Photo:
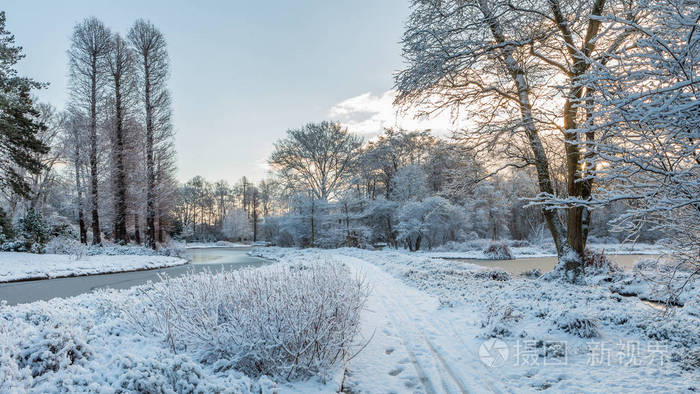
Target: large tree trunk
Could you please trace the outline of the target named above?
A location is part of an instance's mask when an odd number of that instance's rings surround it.
[[[101,234],[99,221],[98,204],[98,181],[97,158],[97,68],[97,59],[93,57],[92,72],[90,107],[90,171],[92,207],[92,233],[93,231],[92,242],[95,245],[101,245]]]

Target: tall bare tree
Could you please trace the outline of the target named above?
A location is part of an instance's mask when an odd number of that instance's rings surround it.
[[[82,112],[71,107],[67,111],[67,119],[63,129],[64,133],[63,138],[63,150],[66,156],[72,164],[74,173],[76,194],[74,207],[77,212],[80,242],[87,245],[87,232],[84,214],[83,184],[82,179],[83,155],[84,147],[87,147],[86,128],[87,120]]]
[[[74,27],[69,55],[71,96],[73,106],[87,114],[89,134],[90,193],[92,202],[92,244],[101,244],[101,236],[98,207],[99,196],[98,191],[98,160],[97,156],[98,142],[97,130],[98,118],[98,104],[103,97],[108,78],[106,63],[111,44],[111,34],[108,28],[100,21],[94,17],[85,19]]]
[[[126,156],[124,121],[130,102],[134,71],[134,57],[131,49],[119,34],[114,34],[112,38],[111,50],[108,57],[109,70],[112,88],[114,112],[113,137],[112,151],[114,164],[113,172],[114,204],[114,240],[125,243],[129,241],[127,230],[127,191]]]
[[[146,242],[149,247],[156,248],[156,179],[155,156],[155,145],[158,134],[171,133],[170,116],[170,99],[167,87],[167,80],[169,73],[169,62],[165,39],[161,32],[150,22],[141,19],[136,21],[128,34],[128,38],[136,53],[138,60],[140,93],[145,112],[145,129],[147,193],[146,232]]]

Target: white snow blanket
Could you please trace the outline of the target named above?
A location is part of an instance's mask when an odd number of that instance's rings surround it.
[[[698,389],[700,369],[691,365],[697,361],[700,338],[699,320],[682,309],[671,318],[636,299],[620,297],[603,287],[571,285],[501,275],[497,271],[462,262],[448,261],[391,251],[374,252],[354,249],[324,250],[302,250],[266,248],[255,250],[252,254],[288,262],[317,260],[321,256],[343,262],[368,279],[372,288],[363,320],[363,339],[368,345],[347,367],[343,386],[350,393],[401,393],[406,392],[445,393],[485,392],[507,393],[534,392],[550,389],[559,392],[682,392]]]
[[[135,289],[99,291],[93,294],[9,307],[0,305],[0,392],[48,392],[61,390],[73,392],[152,391],[263,393],[322,393],[339,392],[368,393],[515,393],[548,390],[552,392],[696,392],[700,381],[700,317],[686,306],[666,315],[636,298],[619,296],[604,286],[576,285],[510,276],[502,271],[487,270],[475,265],[389,251],[377,252],[352,249],[326,250],[305,250],[262,248],[251,253],[299,266],[309,262],[334,262],[346,265],[357,275],[364,275],[371,289],[362,319],[362,334],[357,343],[367,345],[360,353],[332,375],[341,377],[321,384],[316,378],[299,382],[274,382],[265,377],[249,378],[235,370],[225,368],[226,362],[204,363],[188,352],[173,354],[163,337],[139,334],[125,319],[122,311],[131,310],[143,292]]]
[[[78,259],[71,255],[47,254],[37,254],[13,252],[0,252],[0,283],[21,280],[57,278],[129,271],[160,268],[186,264],[186,260],[176,257],[136,255],[103,255],[85,256]]]

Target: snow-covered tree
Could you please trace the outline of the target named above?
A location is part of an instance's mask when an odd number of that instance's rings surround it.
[[[417,107],[426,116],[448,108],[456,117],[467,112],[475,125],[464,132],[477,154],[499,164],[498,168],[533,166],[537,172],[537,179],[544,216],[555,243],[559,257],[559,267],[574,281],[582,271],[585,242],[585,229],[590,213],[584,206],[589,199],[592,186],[583,165],[586,152],[579,143],[582,138],[596,138],[595,134],[582,136],[577,130],[585,111],[576,104],[587,94],[581,78],[590,70],[590,59],[603,57],[615,52],[627,41],[624,32],[618,34],[602,27],[601,16],[629,13],[631,2],[596,0],[577,2],[553,0],[531,1],[492,0],[448,1],[414,0],[403,41],[403,52],[408,66],[396,76],[396,86],[399,92],[397,103]],[[557,157],[564,157],[566,191],[564,195],[556,193],[551,161]],[[566,223],[559,216],[558,208],[566,210]]]
[[[104,97],[108,74],[106,66],[106,61],[109,54],[111,43],[111,34],[109,30],[102,22],[95,18],[87,18],[74,27],[69,55],[71,97],[73,109],[82,111],[86,119],[89,138],[89,159],[92,235],[92,243],[98,245],[102,243],[99,215],[99,197],[98,186],[99,182],[98,165],[98,124],[99,120],[98,108]]]
[[[410,164],[398,170],[392,180],[391,199],[397,201],[421,200],[427,196],[428,192],[428,181],[425,172],[421,166],[414,164]]]
[[[641,230],[658,230],[665,234],[680,260],[694,263],[696,268],[700,266],[700,61],[700,3],[680,0],[646,0],[639,5],[645,12],[645,18],[629,18],[624,15],[607,17],[613,28],[635,38],[617,57],[596,62],[594,71],[587,79],[589,89],[595,93],[584,103],[591,114],[590,121],[580,133],[597,132],[602,135],[592,146],[595,154],[587,164],[596,170],[594,176],[602,184],[595,195],[597,204],[607,204],[619,200],[630,201],[631,208],[614,222],[622,228],[636,234]]]
[[[289,187],[299,190],[308,190],[315,199],[326,200],[331,198],[349,182],[356,160],[357,153],[362,141],[360,137],[350,133],[338,123],[325,121],[318,123],[310,123],[298,129],[291,129],[287,131],[287,138],[275,142],[275,149],[268,162]]]
[[[156,234],[156,225],[158,205],[158,189],[157,159],[161,159],[161,179],[169,175],[164,169],[172,170],[172,164],[165,166],[166,162],[171,160],[173,153],[170,147],[172,143],[172,133],[170,99],[167,83],[169,72],[169,62],[165,37],[152,23],[139,18],[128,32],[128,39],[136,55],[139,73],[138,85],[143,111],[145,130],[146,186],[146,242],[149,247],[155,248],[157,239]]]

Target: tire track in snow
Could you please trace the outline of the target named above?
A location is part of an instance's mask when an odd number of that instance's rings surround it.
[[[377,294],[390,308],[386,311],[404,346],[411,357],[411,361],[414,366],[425,389],[429,392],[435,392],[436,382],[432,381],[416,356],[411,346],[424,349],[423,353],[430,356],[433,362],[433,368],[440,378],[443,390],[448,393],[470,393],[469,387],[473,385],[474,392],[481,392],[485,390],[496,393],[509,392],[511,391],[499,389],[500,384],[496,383],[492,373],[484,368],[477,368],[475,364],[480,362],[477,354],[468,348],[450,322],[443,322],[462,343],[464,349],[473,360],[459,365],[470,370],[471,379],[466,379],[451,366],[457,365],[447,351],[438,348],[426,335],[426,328],[434,333],[444,332],[444,327],[440,331],[433,322],[422,319],[418,316],[409,316],[406,311],[411,309],[407,305],[404,298],[399,295],[389,294],[382,285],[376,288]],[[423,346],[415,341],[411,341],[412,338],[424,342]],[[405,328],[410,328],[413,335],[406,333]],[[417,325],[416,319],[420,320],[422,328]],[[396,318],[400,319],[397,323]]]

